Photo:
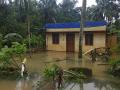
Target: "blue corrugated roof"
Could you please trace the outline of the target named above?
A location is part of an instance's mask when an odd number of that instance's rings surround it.
[[[68,23],[50,23],[45,25],[46,28],[80,28],[80,22],[72,22]],[[89,21],[85,23],[85,27],[91,27],[104,26],[107,24],[105,21]]]

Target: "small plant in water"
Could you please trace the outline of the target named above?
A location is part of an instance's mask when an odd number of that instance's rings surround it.
[[[44,76],[47,78],[52,78],[54,81],[54,79],[57,74],[59,67],[58,66],[54,64],[55,65],[53,65],[50,67],[46,67],[44,71]]]
[[[71,82],[80,83],[85,79],[87,79],[86,75],[80,70],[78,70],[78,68],[73,70],[73,69],[68,70],[64,70],[60,67],[56,65],[53,65],[50,67],[45,68],[44,73],[44,75],[47,81],[48,79],[51,83],[51,80],[56,83],[57,83],[59,89],[60,88],[61,88],[64,80],[65,83],[66,82]]]

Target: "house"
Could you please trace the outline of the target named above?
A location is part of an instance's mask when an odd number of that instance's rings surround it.
[[[80,23],[78,22],[73,22],[71,23],[58,23],[46,24],[46,48],[47,50],[58,51],[77,52],[79,51],[79,37],[80,27]],[[96,48],[105,47],[106,45],[106,22],[104,21],[98,21],[96,22],[90,21],[85,23],[85,28],[83,34],[83,51],[85,52],[91,49]]]

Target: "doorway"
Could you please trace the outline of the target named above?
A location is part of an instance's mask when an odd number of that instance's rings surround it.
[[[72,33],[66,33],[66,51],[69,52],[74,52],[75,50],[75,33],[71,32]]]

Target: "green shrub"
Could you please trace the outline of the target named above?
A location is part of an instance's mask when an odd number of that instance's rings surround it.
[[[112,59],[110,60],[110,64],[109,73],[110,73],[115,76],[119,76],[120,78],[120,58],[116,58],[118,59]]]
[[[44,76],[47,78],[54,78],[57,74],[59,67],[57,65],[53,65],[50,67],[45,68],[44,72]]]
[[[13,42],[11,50],[12,48],[13,52],[12,50],[13,54],[19,54],[17,55],[21,54],[24,54],[26,52],[27,48],[26,49],[26,44],[22,44],[15,42]]]
[[[2,48],[0,52],[0,57],[1,65],[5,66],[3,67],[13,66],[19,68],[20,68],[19,65],[18,61],[19,63],[21,61],[22,64],[22,59],[24,58],[22,58],[26,51],[26,45],[24,44],[22,44],[15,42],[13,44],[12,42],[12,47],[8,47],[10,48],[6,47]]]
[[[35,36],[37,35],[32,35],[29,41],[29,38],[24,39],[23,42],[24,43],[28,46],[29,46],[29,42],[30,40],[30,44],[32,48],[43,48],[45,44],[45,38],[41,35]]]

